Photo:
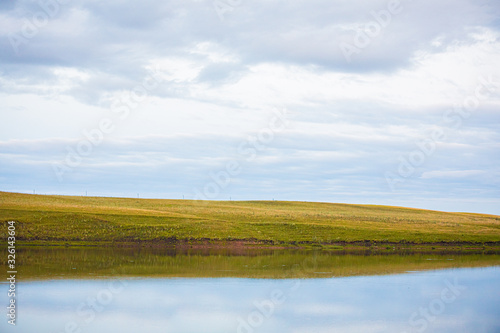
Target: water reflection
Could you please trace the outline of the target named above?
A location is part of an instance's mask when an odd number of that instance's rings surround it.
[[[454,269],[395,275],[317,279],[182,278],[164,279],[90,280],[54,280],[25,282],[19,285],[19,312],[18,325],[14,328],[10,327],[3,321],[0,325],[1,332],[124,332],[219,332],[296,332],[497,332],[500,327],[500,299],[498,292],[500,278],[498,266],[488,268]],[[1,284],[1,294],[5,294],[5,284]]]
[[[119,276],[156,277],[236,277],[259,278],[318,278],[362,275],[389,274],[430,269],[491,266],[500,264],[500,254],[468,253],[440,253],[433,251],[426,253],[383,251],[326,251],[242,249],[238,250],[220,249],[188,250],[137,248],[58,248],[30,247],[18,249],[17,261],[20,271],[19,278],[23,280],[58,278],[76,278],[80,279]]]
[[[18,257],[20,281],[17,285],[18,318],[16,327],[8,325],[6,319],[0,322],[0,332],[57,332],[102,333],[171,332],[175,333],[222,332],[246,333],[293,332],[490,332],[500,332],[500,261],[498,255],[471,254],[401,253],[345,253],[322,251],[254,251],[234,252],[225,250],[180,252],[157,249],[76,249],[20,248]],[[0,283],[0,295],[7,295],[8,284]]]

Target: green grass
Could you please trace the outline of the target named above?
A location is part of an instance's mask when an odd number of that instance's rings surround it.
[[[62,196],[50,196],[0,192],[0,221],[4,225],[0,231],[0,239],[7,240],[7,221],[14,220],[18,222],[16,228],[16,240],[24,243],[63,244],[100,244],[118,242],[168,243],[205,241],[224,242],[235,240],[244,240],[274,244],[342,244],[346,242],[429,244],[434,243],[461,244],[500,243],[500,216],[468,213],[454,213],[384,206],[297,202],[261,201],[201,201]]]

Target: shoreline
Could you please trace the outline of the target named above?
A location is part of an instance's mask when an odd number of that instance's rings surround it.
[[[344,251],[348,250],[357,251],[447,251],[455,252],[472,251],[489,251],[500,252],[500,242],[486,242],[482,243],[464,242],[435,242],[429,243],[395,242],[357,241],[341,241],[330,243],[319,243],[306,241],[289,243],[250,239],[226,240],[196,239],[189,240],[164,240],[142,241],[77,241],[55,240],[44,240],[32,241],[18,240],[17,245],[23,247],[94,247],[117,248],[139,248],[173,249],[186,250],[190,249],[199,250],[216,250],[220,249],[235,250],[248,250],[252,249],[259,250],[313,250]]]

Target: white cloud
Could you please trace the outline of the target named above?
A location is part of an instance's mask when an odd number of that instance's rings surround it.
[[[482,193],[486,211],[500,213],[493,203],[499,192],[491,187],[498,172],[498,109],[500,105],[499,32],[497,19],[500,9],[496,1],[402,1],[402,10],[348,62],[338,46],[341,41],[352,43],[355,37],[389,5],[385,0],[369,2],[316,0],[307,2],[255,1],[242,3],[220,20],[211,1],[148,1],[139,5],[126,1],[110,1],[103,5],[93,1],[75,1],[60,7],[50,20],[15,51],[7,38],[0,39],[0,82],[1,92],[0,155],[4,190],[23,191],[33,183],[54,193],[80,191],[82,179],[102,193],[121,193],[121,185],[131,174],[157,197],[186,193],[210,180],[208,171],[218,171],[225,162],[238,158],[238,145],[268,126],[274,108],[288,108],[288,128],[276,137],[252,164],[245,161],[243,171],[221,195],[265,198],[286,192],[286,199],[388,203],[403,202],[411,206],[429,207],[429,191],[448,208],[450,200],[470,200],[470,209],[477,209],[470,193]],[[66,150],[85,138],[82,131],[96,128],[103,117],[111,119],[116,127],[81,165],[73,170],[72,182],[57,183],[48,164],[65,158]],[[395,193],[391,191],[384,179],[384,173],[397,169],[400,157],[410,154],[436,128],[447,134],[436,146],[436,150]],[[23,24],[42,8],[35,2],[17,2],[13,5],[0,7],[1,35],[22,34]],[[110,107],[155,71],[162,81],[144,100],[132,109],[128,118],[120,119]],[[442,116],[474,94],[483,77],[493,82],[469,116],[446,122]],[[177,181],[175,189],[166,193],[159,183]],[[109,182],[102,183],[102,172],[112,175]],[[462,203],[455,208],[462,210],[468,205]]]
[[[469,178],[486,174],[486,171],[482,170],[449,170],[447,171],[434,171],[424,172],[421,177],[425,179],[429,179],[436,178],[444,179],[449,178],[447,179],[464,178]]]

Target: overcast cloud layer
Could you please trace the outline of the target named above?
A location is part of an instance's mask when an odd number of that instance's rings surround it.
[[[500,214],[500,3],[494,0],[390,1],[343,1],[321,0],[297,1],[260,0],[96,1],[0,1],[0,190],[17,192],[142,197],[233,200],[264,199],[384,204],[447,210]]]

